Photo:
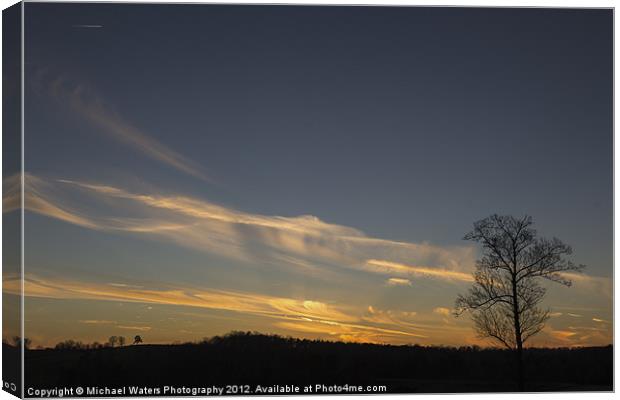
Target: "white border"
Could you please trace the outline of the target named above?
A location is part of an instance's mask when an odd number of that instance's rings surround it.
[[[253,0],[210,1],[138,0],[136,1],[108,1],[115,3],[180,3],[203,4],[289,4],[312,5],[358,5],[381,6],[458,6],[481,7],[546,7],[569,8],[583,7],[592,8],[615,8],[615,1],[593,0],[564,0],[524,1],[478,0],[474,2],[465,0],[431,1],[394,0],[358,1],[347,0],[331,1],[311,0],[299,1],[271,0],[267,1]],[[543,396],[548,399],[578,399],[582,398],[593,399],[611,398],[615,394],[603,393],[572,393],[536,394],[498,394],[494,393],[484,394],[414,395],[418,399],[449,399],[469,398],[473,396],[497,399],[516,399],[526,396],[530,398],[534,397]],[[615,211],[620,205],[620,201],[616,195],[615,190],[620,168],[615,162],[614,156],[614,271],[616,250],[620,247],[620,227],[617,215]],[[614,274],[614,344],[620,343],[615,325],[618,307],[618,299],[615,295],[615,288],[618,277]],[[24,171],[24,96],[22,96],[22,171]],[[341,398],[343,399],[362,398],[362,396],[302,396],[309,399]],[[24,77],[23,73],[24,59],[23,37],[24,33],[23,19],[25,14],[22,8],[22,93],[24,93]],[[615,45],[618,41],[618,33],[615,29],[614,23],[614,79],[617,65],[617,55],[615,51]],[[384,400],[396,397],[408,397],[413,395],[373,395],[372,398]],[[22,279],[24,272],[24,232],[22,228],[22,245],[21,251],[22,265]],[[13,5],[17,1],[7,0],[0,0],[0,4],[3,9]],[[7,400],[16,398],[5,392],[0,390],[0,400]],[[24,196],[22,183],[22,227],[24,219]],[[617,105],[614,100],[614,131],[615,133],[615,122],[618,111]],[[618,152],[620,145],[615,139],[614,133],[614,154]],[[264,399],[283,399],[278,396],[265,396]],[[614,80],[614,98],[619,84]],[[84,1],[65,0],[56,2],[74,2],[79,3]],[[23,338],[24,332],[23,317],[21,331]],[[614,367],[617,351],[614,347]],[[23,297],[22,295],[21,310],[23,316]],[[248,399],[255,399],[258,397],[238,397]],[[617,375],[617,369],[614,368],[614,379]],[[0,229],[0,251],[2,233]],[[0,154],[2,150],[2,144],[0,140]],[[22,383],[24,377],[22,364]],[[0,295],[0,310],[2,304]],[[22,280],[22,294],[24,289]]]

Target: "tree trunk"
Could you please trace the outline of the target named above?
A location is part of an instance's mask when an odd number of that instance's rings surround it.
[[[517,379],[518,391],[523,392],[524,390],[524,379],[523,356],[523,351],[521,339],[520,337],[518,338],[516,354],[517,360],[516,359],[517,365]]]
[[[520,316],[519,311],[517,290],[516,273],[512,275],[513,307],[514,325],[515,331],[516,353],[517,375],[517,381],[518,391],[524,391],[524,379],[523,356],[523,345],[521,333],[520,320]]]

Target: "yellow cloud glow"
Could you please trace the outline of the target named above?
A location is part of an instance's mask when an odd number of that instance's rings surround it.
[[[408,279],[402,278],[389,278],[386,282],[388,286],[411,286],[412,282]]]
[[[576,335],[576,332],[565,330],[549,330],[550,335],[557,339],[564,341],[568,340],[572,337]]]
[[[116,324],[116,321],[102,320],[80,320],[79,322],[84,324],[103,325]]]
[[[135,331],[149,331],[153,328],[149,326],[131,326],[117,325],[116,327],[121,329],[125,329]]]
[[[124,232],[148,237],[254,264],[257,250],[264,260],[302,272],[315,274],[322,269],[362,271],[389,276],[388,285],[405,285],[411,276],[418,278],[441,278],[453,280],[471,281],[472,277],[460,271],[469,269],[474,262],[473,247],[444,248],[428,244],[407,243],[368,237],[362,232],[354,228],[325,222],[316,217],[305,215],[295,217],[269,216],[244,212],[199,199],[176,195],[136,194],[117,187],[66,180],[48,181],[26,173],[25,180],[26,210],[86,228],[113,233]],[[438,267],[413,267],[399,260],[432,260],[439,263]],[[95,215],[92,210],[105,209],[105,214]],[[127,216],[128,209],[136,215]]]
[[[102,284],[55,279],[46,279],[30,276],[25,279],[25,296],[60,299],[78,299],[101,300],[177,305],[215,309],[277,317],[285,317],[306,318],[316,320],[348,322],[357,321],[356,317],[323,302],[270,296],[252,293],[220,290],[198,290],[186,288],[181,289],[175,288],[162,290],[130,289]],[[14,294],[20,294],[20,284],[19,277],[11,279],[5,278],[3,286],[3,292]],[[83,323],[104,323],[99,321],[93,320]]]
[[[448,308],[442,307],[438,307],[433,310],[434,313],[439,314],[444,316],[448,316],[451,314],[451,310]]]
[[[274,326],[300,332],[327,334],[345,340],[384,342],[396,337],[404,338],[426,338],[426,335],[416,332],[415,326],[398,319],[397,317],[408,318],[415,316],[415,312],[390,313],[378,312],[375,316],[368,318],[361,318],[341,308],[318,301],[277,297],[245,292],[214,290],[198,290],[187,288],[174,288],[162,290],[151,290],[121,287],[104,284],[44,278],[30,276],[25,279],[25,295],[29,297],[68,299],[97,300],[175,305],[205,308],[230,311],[257,315],[279,320]],[[18,294],[20,282],[18,277],[5,278],[3,288],[5,293]],[[115,324],[115,321],[103,320],[81,320],[80,323],[96,325]],[[117,325],[116,328],[135,330],[151,330],[151,326],[133,326]],[[388,314],[394,317],[387,318]]]
[[[370,259],[366,263],[368,267],[367,270],[378,273],[397,274],[408,276],[412,275],[415,276],[428,277],[441,279],[462,281],[469,282],[473,282],[474,278],[471,274],[438,268],[417,266],[412,266],[394,262],[383,260]]]

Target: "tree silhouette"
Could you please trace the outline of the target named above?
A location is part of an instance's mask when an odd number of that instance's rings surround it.
[[[118,337],[116,336],[110,336],[108,340],[108,344],[109,343],[111,347],[114,347],[115,345],[118,341]]]
[[[549,317],[549,310],[543,310],[538,306],[543,299],[546,291],[539,283],[542,278],[568,286],[572,283],[562,272],[581,270],[584,266],[577,266],[563,257],[572,253],[572,248],[556,238],[550,239],[538,238],[536,230],[532,228],[532,218],[528,216],[520,219],[510,216],[500,216],[496,214],[474,223],[474,229],[464,236],[464,240],[471,240],[480,243],[483,248],[483,256],[476,262],[475,282],[466,295],[459,295],[456,301],[455,316],[469,310],[479,336],[490,338],[516,352],[517,382],[520,391],[524,390],[523,345],[528,339],[542,330],[546,321]]]
[[[180,386],[203,381],[205,376],[211,376],[221,382],[243,381],[253,384],[286,382],[297,385],[313,384],[317,376],[327,385],[339,384],[343,382],[398,382],[387,386],[387,393],[438,393],[504,392],[514,390],[514,370],[506,367],[514,358],[512,353],[504,349],[469,346],[457,347],[450,346],[400,345],[360,343],[288,337],[276,335],[236,331],[195,342],[146,346],[134,352],[130,349],[98,350],[94,344],[84,344],[70,340],[61,343],[54,349],[32,350],[25,353],[28,386],[43,387],[50,382],[66,382],[84,387],[100,385],[103,378],[121,386],[148,385],[158,381]],[[571,348],[527,348],[528,371],[532,379],[527,381],[531,391],[564,391],[568,390],[613,391],[614,359],[613,345]],[[16,357],[21,357],[21,352],[12,346],[3,349]],[[413,375],[416,379],[402,379]],[[60,364],[62,368],[49,368]]]
[[[117,339],[120,347],[124,346],[126,342],[126,340],[124,336],[119,336]]]
[[[15,336],[12,338],[13,344],[14,342],[15,347],[21,347],[22,343],[22,340],[20,336]],[[24,338],[23,342],[24,346],[24,349],[29,349],[32,343],[30,338]]]
[[[76,341],[71,339],[60,342],[55,346],[56,351],[57,350],[75,350],[84,349],[88,347],[89,346],[84,344],[80,341]]]
[[[134,340],[133,345],[138,344],[143,342],[143,340],[140,335],[136,335],[134,338]]]

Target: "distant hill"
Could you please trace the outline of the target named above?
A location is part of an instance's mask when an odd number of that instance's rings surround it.
[[[388,393],[414,393],[515,391],[512,353],[500,349],[406,346],[345,343],[287,338],[274,335],[235,332],[196,343],[169,345],[142,345],[108,348],[85,349],[77,348],[30,350],[26,352],[25,387],[41,388],[67,385],[87,387],[91,386],[108,387],[137,386],[162,387],[166,385],[196,387],[235,385],[247,385],[250,394],[257,394],[258,387],[293,385],[301,386],[310,385],[340,385],[384,386]],[[526,373],[526,391],[611,391],[613,387],[613,349],[610,345],[605,347],[527,349],[525,353]],[[272,392],[264,394],[292,394],[284,392]]]

